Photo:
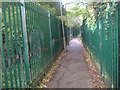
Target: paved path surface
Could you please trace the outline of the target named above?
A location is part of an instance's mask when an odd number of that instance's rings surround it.
[[[74,40],[70,41],[69,46],[67,48],[67,52],[66,56],[64,56],[62,61],[58,68],[56,70],[54,75],[53,76],[53,80],[50,82],[49,82],[47,86],[49,87],[47,88],[88,88],[92,87],[92,80],[89,73],[87,63],[86,64],[84,53],[83,55],[82,48],[83,48],[79,41],[77,40],[79,39],[72,39]]]

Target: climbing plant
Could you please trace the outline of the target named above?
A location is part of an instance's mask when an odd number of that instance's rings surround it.
[[[77,3],[73,3],[75,4],[74,7],[71,8],[70,11],[68,11],[66,16],[69,17],[65,19],[67,19],[69,20],[65,20],[67,24],[65,25],[69,25],[68,26],[70,25],[68,23],[72,22],[68,19],[68,18],[73,17],[79,17],[78,19],[82,20],[79,22],[79,23],[80,25],[83,19],[86,19],[86,23],[89,29],[90,28],[91,30],[95,30],[97,26],[96,27],[96,22],[98,18],[105,17],[109,14],[111,15],[114,14],[115,10],[115,6],[116,7],[118,3],[114,3],[114,4],[111,2],[106,2],[108,3],[104,2],[98,2],[100,3],[96,2],[87,3],[79,2],[75,2]],[[72,26],[78,25],[78,27],[79,27],[78,23],[75,23],[76,22],[72,23]],[[72,21],[74,21],[73,19]]]

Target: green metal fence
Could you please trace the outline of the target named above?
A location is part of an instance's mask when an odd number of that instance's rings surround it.
[[[41,75],[42,77],[46,71],[47,67],[50,66],[53,61],[59,55],[63,48],[63,39],[61,21],[58,19],[48,11],[42,8],[38,3],[26,2],[27,3],[21,2],[12,2],[6,3],[8,2],[3,2],[2,5],[2,29],[0,28],[0,38],[0,44],[2,47],[0,49],[2,52],[0,55],[0,60],[2,60],[2,88],[22,88],[26,87],[31,84],[35,85],[36,82],[41,79]]]
[[[65,26],[65,36],[66,36],[65,40],[68,41],[70,40],[70,28]],[[65,43],[68,44],[68,42]]]
[[[120,22],[120,19],[118,19],[120,16],[120,15],[117,14],[120,13],[120,7],[118,4],[115,9],[115,10],[114,14],[110,14],[110,12],[104,17],[98,18],[96,24],[96,29],[92,29],[90,28],[91,26],[86,24],[86,20],[83,20],[83,25],[81,26],[82,32],[82,39],[85,46],[89,52],[95,63],[98,68],[101,75],[101,80],[103,80],[108,87],[119,87],[119,55],[118,48],[119,50],[118,43],[118,39],[120,40],[118,37],[119,33],[118,33],[120,29],[117,28],[120,26],[120,24],[117,23]],[[112,5],[116,4],[114,3],[110,4]]]
[[[2,87],[2,65],[1,52],[2,46],[1,48],[2,44],[1,46],[2,42],[2,31],[1,33],[2,29],[1,31],[2,25],[2,23],[0,23],[0,90]],[[2,12],[0,7],[0,21],[2,21]],[[1,6],[1,2],[0,4]]]
[[[118,50],[119,54],[119,72],[118,70],[119,74],[119,78],[118,76],[119,82],[118,80],[119,84],[119,85],[118,85],[120,89],[120,2],[119,3],[118,8],[119,6],[118,11],[118,40],[119,46],[118,44],[119,48],[118,47],[119,51]]]
[[[70,28],[72,27],[66,27],[65,25],[65,32],[66,40],[66,44],[69,43],[70,40],[74,38],[78,38],[78,37],[80,34],[80,29],[75,27]]]

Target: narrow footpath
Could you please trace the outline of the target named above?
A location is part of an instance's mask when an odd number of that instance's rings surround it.
[[[49,87],[47,88],[91,88],[93,87],[92,82],[92,80],[90,76],[89,69],[87,65],[83,51],[83,47],[79,40],[78,39],[75,39],[71,40],[68,47],[67,48],[67,53],[64,57],[59,66],[56,70],[54,75],[53,76],[53,80],[49,82],[47,86]]]

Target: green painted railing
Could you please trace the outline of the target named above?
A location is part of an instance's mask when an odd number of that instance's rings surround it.
[[[0,79],[2,78],[2,82],[0,80],[0,83],[2,83],[2,86],[0,84],[0,88],[23,88],[28,86],[29,85],[36,85],[35,83],[40,81],[41,78],[47,70],[47,67],[51,65],[53,61],[54,60],[55,60],[62,50],[63,48],[63,43],[62,26],[61,21],[53,15],[48,11],[42,8],[38,3],[34,3],[26,2],[27,3],[21,2],[12,2],[6,3],[8,2],[3,2],[2,5],[2,30],[0,27],[0,51],[3,53],[0,53],[0,61],[2,61],[2,72],[2,76]]]
[[[97,68],[98,68],[101,75],[101,80],[103,80],[108,87],[119,87],[120,85],[119,86],[120,81],[119,76],[119,58],[120,60],[119,56],[120,54],[118,50],[120,50],[119,47],[120,44],[119,44],[118,40],[120,40],[118,37],[120,34],[120,28],[118,29],[120,26],[119,21],[120,23],[120,5],[118,5],[115,7],[115,11],[114,14],[112,14],[108,13],[105,17],[98,18],[96,24],[96,29],[91,29],[89,25],[89,28],[87,24],[86,25],[86,20],[83,20],[83,25],[81,27],[82,31],[82,38],[84,45],[87,49],[89,51],[90,55],[93,59],[93,60],[96,64]]]
[[[1,30],[2,26],[2,23],[0,23],[0,89],[2,89],[2,61],[1,56],[2,44],[2,28]],[[0,6],[0,22],[2,22],[2,10]],[[1,2],[0,4],[1,6]]]
[[[119,55],[119,62],[118,60],[119,66],[118,65],[119,70],[118,68],[119,75],[118,80],[119,83],[118,86],[120,89],[120,3],[119,1],[118,10],[118,47],[119,51],[118,49]]]

